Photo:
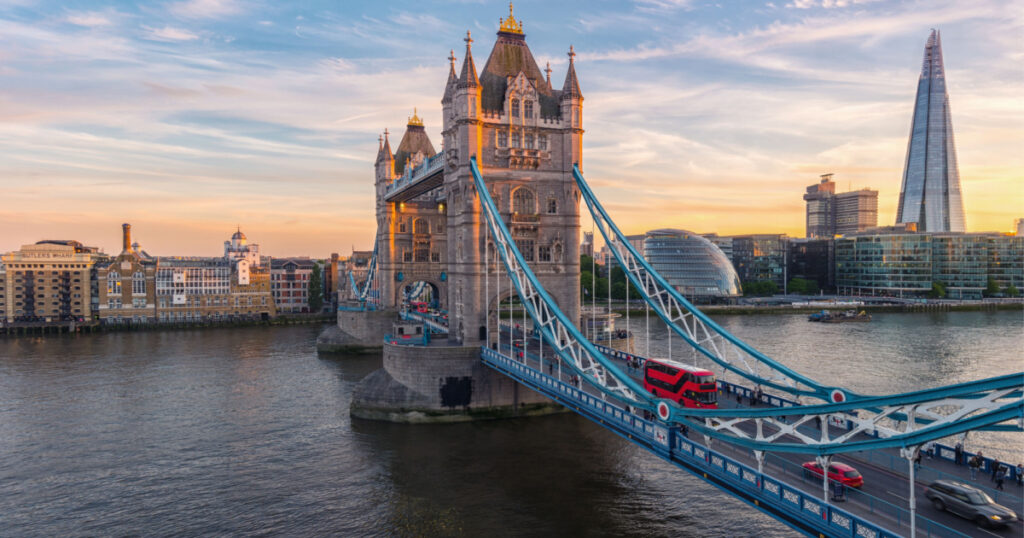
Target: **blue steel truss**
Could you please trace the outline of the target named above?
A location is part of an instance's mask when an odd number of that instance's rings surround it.
[[[496,207],[473,157],[470,161],[474,182],[494,245],[524,307],[546,343],[554,349],[558,357],[598,391],[638,408],[658,411],[667,423],[684,423],[705,435],[757,451],[776,451],[827,455],[878,448],[905,447],[1011,420],[1024,421],[1024,400],[1020,399],[1024,373],[898,395],[874,397],[860,396],[854,401],[844,398],[835,403],[777,409],[720,410],[682,408],[673,402],[653,397],[590,342],[556,305],[526,263]],[[856,425],[846,434],[831,438],[826,427],[819,440],[810,438],[799,431],[799,425],[817,417],[826,421],[835,416]],[[801,376],[794,379],[815,389],[813,394],[840,389],[823,386]],[[800,375],[758,353],[757,358],[779,371]],[[886,426],[898,414],[909,418],[902,429]],[[855,434],[868,433],[885,433],[883,437],[856,441]],[[741,430],[738,425],[746,420],[756,427],[756,436]],[[588,204],[596,202],[576,168],[575,174],[589,198]],[[779,442],[783,436],[794,436],[799,443]],[[733,343],[754,350],[730,334]],[[934,409],[954,409],[944,416]],[[684,298],[680,303],[699,313]],[[754,381],[770,381],[749,373]],[[650,275],[657,274],[643,261]],[[695,346],[700,346],[689,337],[686,341]],[[615,225],[603,214],[609,226]],[[665,288],[672,289],[662,280]]]

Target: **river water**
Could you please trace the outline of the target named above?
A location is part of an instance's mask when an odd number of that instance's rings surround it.
[[[580,417],[568,414],[541,418],[435,426],[394,425],[350,419],[348,407],[354,384],[381,364],[379,357],[318,357],[314,347],[318,327],[281,327],[189,331],[124,333],[0,340],[0,536],[247,535],[427,536],[584,535],[607,536],[791,536],[792,530]],[[1021,371],[1024,336],[1020,312],[880,314],[872,324],[808,324],[803,316],[737,316],[717,318],[726,328],[803,373],[862,392],[887,393]],[[972,438],[989,453],[1023,460],[1017,436]],[[666,328],[652,322],[651,353],[667,355]],[[643,319],[633,319],[633,332],[642,332]],[[639,337],[638,352],[648,345]]]

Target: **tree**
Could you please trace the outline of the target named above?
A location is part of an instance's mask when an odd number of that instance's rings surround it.
[[[788,292],[793,293],[811,295],[817,294],[819,291],[819,287],[817,281],[813,280],[795,277],[788,282]]]
[[[753,282],[743,283],[742,286],[745,296],[768,296],[775,295],[779,290],[778,285],[773,281],[755,281]]]
[[[985,296],[991,297],[996,295],[1000,293],[1000,288],[997,281],[993,278],[989,277],[988,280],[986,289],[984,293]]]
[[[1009,297],[1019,297],[1020,293],[1017,287],[1010,283],[1005,289],[1004,293]]]
[[[618,300],[626,300],[626,282],[614,282],[612,285],[612,298]]]
[[[308,304],[311,312],[320,312],[323,305],[323,295],[322,272],[319,263],[314,262],[308,286]]]
[[[928,295],[929,298],[942,298],[946,297],[947,291],[945,284],[942,282],[936,281],[932,283],[932,288]]]

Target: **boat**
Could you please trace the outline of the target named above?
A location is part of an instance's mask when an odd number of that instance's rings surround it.
[[[857,312],[854,310],[848,310],[841,313],[831,313],[821,321],[825,323],[857,322],[867,322],[871,321],[872,317],[864,311]]]

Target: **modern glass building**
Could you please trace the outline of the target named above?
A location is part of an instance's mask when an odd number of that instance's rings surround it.
[[[954,233],[918,233],[903,231],[894,229],[839,238],[835,240],[835,265],[836,285],[840,293],[899,297],[924,295],[931,291],[932,282],[940,282],[945,286],[948,299],[979,299],[983,297],[991,277],[999,287],[999,292],[1004,294],[1011,285],[1019,291],[1024,290],[1024,238],[995,233],[958,234]]]
[[[736,298],[742,295],[740,280],[732,264],[722,251],[708,239],[688,231],[675,229],[662,229],[646,232],[644,242],[645,256],[657,272],[663,276],[675,289],[694,302],[715,302]]]
[[[933,234],[931,243],[932,249],[932,281],[945,284],[948,298],[981,299],[987,285],[989,236],[978,234]]]
[[[786,245],[787,237],[783,234],[755,234],[751,235],[732,236],[732,262],[742,282],[751,282],[770,281],[775,283],[780,290],[784,289],[786,281]]]
[[[930,292],[932,285],[932,261],[931,236],[926,234],[908,233],[893,233],[889,234],[870,234],[850,236],[836,239],[835,254],[836,287],[840,293],[902,297],[906,295],[914,296]]]
[[[918,232],[965,232],[965,220],[958,167],[942,55],[940,34],[933,30],[926,44],[923,64],[918,86],[896,220],[896,224],[917,223]]]

